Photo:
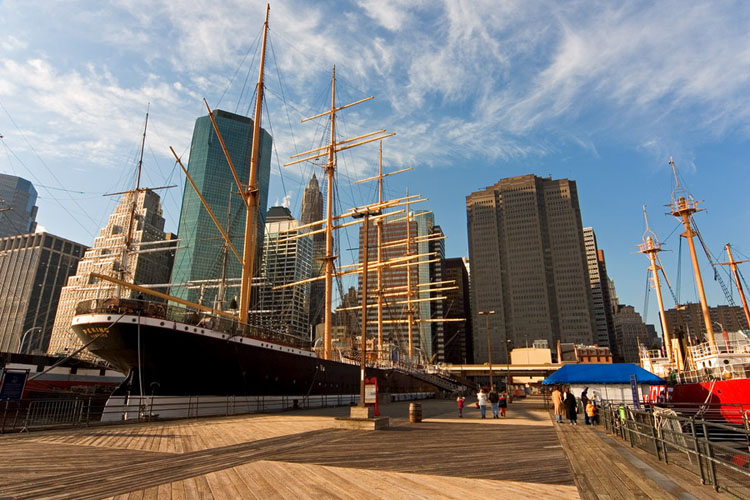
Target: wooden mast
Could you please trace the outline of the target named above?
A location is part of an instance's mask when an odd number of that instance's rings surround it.
[[[741,299],[746,320],[749,327],[750,327],[750,313],[745,295],[741,283],[737,267],[737,264],[745,262],[750,262],[750,260],[734,261],[733,257],[731,253],[731,248],[729,242],[725,246],[729,258],[729,262],[723,263],[719,263],[719,265],[729,265],[732,271],[738,291]]]
[[[330,120],[330,141],[328,149],[328,160],[325,169],[327,182],[326,201],[326,255],[324,256],[325,268],[324,337],[324,359],[331,359],[332,353],[332,298],[333,262],[336,258],[333,254],[333,186],[335,170],[335,114],[336,110],[335,103],[335,64],[332,71],[332,81]]]
[[[261,130],[260,125],[262,116],[263,84],[266,44],[267,39],[270,4],[267,4],[266,15],[264,25],[258,81],[256,89],[256,101],[250,167],[249,181],[243,197],[246,201],[246,217],[241,287],[240,291],[239,318],[241,322],[248,323],[251,295],[251,288],[254,272],[254,264],[256,249],[258,215],[260,200],[260,194],[257,184]]]
[[[656,236],[649,228],[646,210],[644,205],[643,210],[646,226],[646,230],[640,248],[639,252],[647,255],[650,261],[650,265],[649,269],[652,274],[652,278],[653,286],[656,292],[659,309],[661,325],[667,357],[672,363],[674,360],[671,338],[667,326],[662,294],[660,281],[658,273],[660,270],[664,272],[662,266],[657,265],[658,254],[661,250],[661,246]]]
[[[377,358],[379,362],[382,359],[383,351],[383,271],[382,266],[378,266],[377,271],[377,323],[378,349]],[[377,246],[377,261],[379,265],[382,261],[382,251],[383,223],[383,219],[376,219]],[[383,204],[383,184],[382,161],[382,141],[380,141],[379,148],[378,188],[378,203]]]
[[[324,342],[323,359],[332,359],[332,303],[334,267],[333,262],[337,258],[333,253],[333,221],[341,217],[333,217],[333,186],[336,168],[336,153],[391,136],[396,133],[384,134],[385,130],[381,130],[356,137],[336,142],[336,112],[372,99],[371,96],[337,108],[335,87],[336,81],[335,66],[333,66],[332,77],[331,106],[330,110],[302,120],[303,123],[323,116],[330,115],[330,140],[328,145],[293,155],[292,158],[301,158],[285,164],[284,166],[288,166],[325,157],[327,161],[324,167],[327,181],[325,230],[326,240],[326,254],[323,258],[325,265],[324,279],[325,283]],[[322,225],[323,221],[307,225],[308,227]],[[306,233],[307,237],[315,232]],[[291,285],[301,284],[303,282],[297,282]]]
[[[383,356],[383,347],[384,343],[383,334],[383,313],[384,297],[385,291],[383,287],[383,268],[382,264],[383,230],[384,218],[378,216],[375,220],[377,232],[377,319],[378,345],[378,352],[377,359],[381,360]],[[378,175],[373,177],[355,181],[356,184],[377,179],[378,183],[378,206],[383,208],[383,179],[388,176],[393,175],[411,170],[411,167],[383,174],[382,151],[383,153],[382,141],[380,141],[379,148]]]
[[[685,237],[688,243],[696,284],[698,290],[702,313],[706,329],[710,352],[716,352],[716,347],[714,333],[711,320],[703,283],[697,258],[697,255],[693,238],[696,234],[691,225],[691,218],[693,213],[702,210],[698,208],[698,203],[679,183],[676,172],[676,166],[671,156],[670,162],[675,178],[676,185],[672,195],[671,214],[680,220],[686,230],[680,235]],[[684,192],[675,199],[675,194],[681,191]]]
[[[414,312],[412,306],[412,295],[413,295],[411,279],[411,265],[407,265],[407,298],[406,302],[407,308],[407,315],[408,349],[408,353],[410,360],[413,358],[413,334]],[[411,249],[411,237],[410,224],[411,220],[410,203],[408,197],[408,187],[406,193],[407,197],[406,208],[406,249],[405,256],[409,256],[412,254]]]

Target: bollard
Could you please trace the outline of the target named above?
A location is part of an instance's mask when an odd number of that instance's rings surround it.
[[[422,408],[420,403],[410,403],[409,408],[409,419],[410,423],[418,423],[422,421]]]

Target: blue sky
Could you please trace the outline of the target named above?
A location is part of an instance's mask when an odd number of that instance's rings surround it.
[[[421,193],[446,234],[447,256],[467,256],[465,196],[506,176],[532,174],[577,180],[584,226],[593,225],[621,300],[643,312],[647,259],[634,253],[644,231],[641,206],[647,204],[652,228],[665,243],[664,264],[672,280],[676,281],[679,242],[674,218],[665,215],[674,183],[668,161],[674,155],[683,183],[707,210],[696,217],[709,249],[719,257],[725,243],[732,242],[738,257],[750,258],[748,186],[750,173],[750,2],[581,2],[476,1],[464,2],[366,0],[358,2],[276,2],[271,5],[271,48],[267,70],[268,112],[263,123],[273,134],[276,145],[270,199],[298,211],[303,189],[312,167],[280,167],[291,154],[318,146],[323,132],[318,124],[299,124],[300,119],[325,110],[332,65],[338,68],[337,102],[346,103],[371,95],[376,99],[340,114],[341,139],[383,128],[398,133],[383,144],[386,169],[413,167],[413,171],[391,179],[388,194]],[[167,229],[176,232],[183,179],[167,148],[187,153],[195,118],[205,113],[202,97],[213,107],[242,112],[249,110],[257,68],[257,47],[265,4],[257,1],[189,1],[127,0],[122,2],[0,0],[0,171],[31,179],[40,193],[38,223],[49,232],[89,245],[116,201],[101,194],[131,188],[147,103],[151,112],[144,168],[146,185],[179,184],[163,198]],[[345,208],[374,194],[363,186],[350,187],[346,181],[374,174],[378,148],[373,144],[340,156],[340,203]],[[681,299],[694,301],[696,296],[685,252],[683,259]],[[727,303],[702,260],[711,304]],[[652,294],[647,320],[656,322],[656,304]]]

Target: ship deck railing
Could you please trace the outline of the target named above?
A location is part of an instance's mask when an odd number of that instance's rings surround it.
[[[697,360],[714,356],[717,354],[730,355],[745,355],[750,356],[750,340],[744,339],[727,341],[720,338],[716,340],[716,345],[712,347],[708,342],[689,347],[693,358]]]
[[[680,416],[657,408],[639,409],[620,403],[604,402],[598,414],[607,432],[618,436],[630,444],[655,456],[665,463],[679,466],[693,473],[702,484],[711,484],[716,491],[723,490],[740,498],[750,498],[750,428],[746,417],[744,425],[731,425],[707,421],[702,418]]]
[[[733,361],[727,359],[728,363],[712,367],[708,367],[700,369],[688,370],[681,372],[674,372],[670,373],[669,378],[670,382],[681,383],[694,383],[709,382],[721,380],[740,379],[750,378],[750,364],[742,361]]]
[[[221,315],[202,312],[187,308],[168,304],[137,299],[126,299],[111,297],[106,299],[92,299],[79,302],[76,307],[76,315],[91,314],[120,314],[125,315],[132,314],[181,323],[229,334],[233,337],[241,337],[258,339],[311,351],[311,345],[308,339],[299,337],[286,332],[271,329],[264,325],[247,324]]]

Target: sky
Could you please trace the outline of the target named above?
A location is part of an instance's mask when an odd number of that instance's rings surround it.
[[[420,194],[430,199],[419,207],[431,210],[446,235],[446,256],[468,256],[465,197],[506,177],[529,174],[576,180],[584,226],[593,226],[621,303],[631,304],[652,323],[658,322],[655,295],[646,291],[647,259],[636,252],[645,229],[642,206],[647,205],[650,227],[663,242],[662,262],[680,301],[698,301],[685,244],[681,245],[676,221],[666,210],[676,183],[668,161],[673,156],[681,185],[703,204],[695,219],[711,254],[725,262],[724,245],[731,242],[736,258],[750,258],[748,187],[750,183],[750,1],[626,1],[622,2],[432,1],[361,0],[357,1],[284,1],[271,4],[264,125],[275,142],[269,203],[287,205],[298,215],[305,184],[316,167],[309,165],[283,167],[290,155],[320,146],[325,139],[325,122],[299,123],[330,105],[331,71],[336,66],[338,103],[344,104],[374,95],[374,99],[338,114],[339,140],[382,129],[397,133],[382,144],[385,171],[411,167],[411,172],[387,178],[386,195]],[[258,1],[163,0],[75,1],[0,0],[0,172],[30,179],[39,192],[37,221],[42,230],[89,245],[118,200],[105,194],[133,188],[146,110],[149,116],[142,183],[150,187],[177,185],[162,192],[166,230],[176,232],[184,179],[169,150],[170,145],[187,160],[194,120],[205,113],[204,97],[212,108],[251,114],[265,4]],[[374,201],[374,186],[349,182],[377,173],[376,143],[339,154],[338,210]],[[710,305],[728,303],[703,256],[701,262]],[[350,252],[351,240],[342,243],[342,253]],[[667,292],[667,308],[675,303]]]

